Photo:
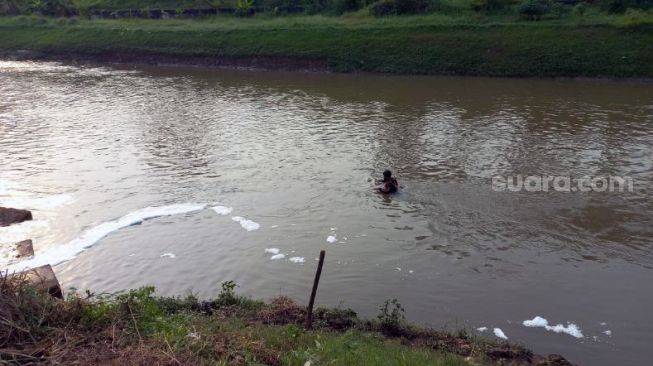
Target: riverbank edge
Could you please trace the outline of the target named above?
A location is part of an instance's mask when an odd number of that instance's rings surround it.
[[[67,63],[75,65],[103,66],[110,65],[139,66],[181,67],[212,68],[230,70],[272,71],[308,73],[340,73],[329,68],[326,60],[271,56],[258,56],[233,58],[225,57],[219,58],[203,56],[190,57],[159,54],[151,54],[145,55],[116,52],[106,52],[99,54],[44,52],[26,50],[10,51],[0,50],[0,61],[11,61],[54,62]],[[359,71],[357,72],[347,72],[355,74],[419,76],[466,77],[479,77],[525,79],[572,81],[595,81],[641,83],[653,83],[653,77],[569,76],[495,76],[436,74],[435,75],[393,74]]]
[[[327,73],[334,72],[328,66],[327,60],[297,57],[273,56],[212,57],[206,56],[175,55],[154,53],[145,54],[113,51],[104,51],[97,53],[66,52],[54,51],[47,52],[27,50],[6,51],[0,49],[0,60],[11,61],[42,61],[92,65],[120,64],[125,65],[141,65],[208,68],[240,69],[270,71],[312,72]]]
[[[381,306],[378,318],[373,320],[359,318],[353,310],[338,308],[317,308],[313,314],[313,327],[305,328],[307,308],[282,295],[266,302],[236,295],[234,281],[222,283],[222,290],[214,300],[200,300],[192,294],[182,297],[158,297],[153,286],[111,294],[96,295],[88,292],[83,296],[71,290],[64,299],[49,296],[45,290],[35,290],[21,275],[7,276],[0,274],[0,304],[3,310],[3,320],[0,329],[6,336],[0,351],[0,361],[58,363],[129,363],[138,360],[143,364],[249,364],[248,360],[267,365],[304,364],[308,361],[342,361],[371,352],[390,352],[386,356],[400,354],[403,360],[425,358],[437,361],[438,365],[513,365],[568,366],[573,365],[560,355],[540,356],[521,346],[505,341],[490,341],[463,330],[453,332],[416,326],[405,321],[402,307],[394,299]],[[370,360],[364,359],[350,364],[368,364]]]
[[[364,72],[386,74],[469,76],[646,80],[653,78],[653,26],[616,27],[612,26],[589,26],[585,27],[541,25],[452,26],[378,27],[373,24],[363,28],[330,27],[300,28],[266,28],[222,29],[217,25],[200,25],[196,28],[182,28],[168,29],[152,22],[129,23],[116,20],[106,24],[96,24],[88,20],[80,26],[67,24],[25,25],[0,24],[0,58],[105,63],[146,64],[325,72]]]

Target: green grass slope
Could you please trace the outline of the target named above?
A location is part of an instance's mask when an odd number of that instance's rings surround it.
[[[218,18],[211,20],[48,20],[36,18],[0,18],[0,50],[27,50],[88,55],[99,55],[118,52],[139,56],[157,55],[196,56],[211,58],[285,57],[323,60],[331,70],[343,72],[357,71],[412,74],[446,74],[500,76],[534,76],[539,77],[562,76],[653,77],[653,25],[645,23],[628,26],[609,24],[565,24],[538,22],[476,24],[432,17],[398,17],[382,19],[369,18],[351,21],[336,18],[313,16],[313,17],[250,19]]]

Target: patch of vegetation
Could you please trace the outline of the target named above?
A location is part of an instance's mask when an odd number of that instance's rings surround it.
[[[17,364],[141,364],[180,365],[371,365],[440,365],[445,366],[477,364],[549,365],[565,363],[551,363],[552,358],[540,357],[518,346],[475,339],[463,333],[457,335],[408,325],[404,322],[400,304],[395,299],[382,306],[379,320],[361,320],[349,309],[316,309],[314,328],[306,330],[303,325],[307,310],[284,296],[267,303],[246,299],[235,294],[236,284],[230,281],[223,283],[223,291],[213,300],[200,300],[192,294],[182,297],[158,297],[151,286],[110,295],[81,294],[72,290],[64,300],[54,298],[29,286],[21,277],[0,277],[0,363]],[[384,335],[389,325],[402,328],[401,335]]]
[[[330,17],[326,16],[267,17],[257,16],[240,18],[222,16],[200,20],[182,19],[148,20],[143,19],[87,20],[72,18],[54,19],[36,16],[0,17],[0,51],[29,50],[66,57],[133,62],[196,63],[203,65],[265,66],[270,65],[292,69],[295,60],[338,72],[369,72],[415,74],[452,74],[494,76],[528,76],[551,77],[564,76],[653,77],[653,18],[646,13],[630,11],[623,14],[607,16],[575,8],[578,15],[568,20],[547,19],[551,11],[541,16],[529,6],[522,11],[530,17],[542,19],[537,22],[509,20],[497,15],[479,17],[466,15],[425,15],[381,17],[357,16]],[[253,59],[257,64],[238,64]]]

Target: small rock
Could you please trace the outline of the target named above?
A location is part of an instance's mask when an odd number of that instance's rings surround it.
[[[19,223],[25,221],[32,220],[32,214],[29,210],[25,210],[10,208],[0,207],[0,226],[8,226],[12,224]]]
[[[33,244],[32,240],[26,240],[19,242],[16,244],[16,248],[17,252],[16,258],[24,258],[34,256],[33,245]]]

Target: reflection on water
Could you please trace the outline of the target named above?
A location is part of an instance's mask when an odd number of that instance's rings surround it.
[[[413,320],[439,327],[501,327],[511,340],[520,341],[540,352],[559,352],[582,364],[609,364],[626,359],[637,365],[653,357],[647,344],[653,320],[647,306],[653,299],[646,287],[653,269],[651,248],[653,208],[650,193],[653,171],[653,85],[641,83],[371,76],[164,68],[119,69],[69,66],[47,63],[0,62],[0,203],[35,209],[35,223],[0,230],[0,243],[33,237],[38,255],[69,242],[88,229],[146,207],[188,203],[233,207],[233,214],[261,223],[260,230],[247,231],[229,217],[208,210],[158,218],[113,232],[73,260],[57,266],[58,277],[68,286],[110,291],[154,283],[162,293],[177,294],[192,289],[207,297],[217,293],[221,280],[236,279],[244,293],[262,298],[284,293],[305,300],[316,255],[322,247],[329,250],[318,301],[324,304],[351,306],[366,315],[374,315],[377,305],[390,296],[399,298]],[[628,176],[636,181],[633,193],[492,192],[491,177],[497,175]],[[585,337],[580,339],[520,325],[539,314],[554,324],[570,321],[580,326]],[[386,197],[372,193],[373,180],[388,166],[396,173],[403,188],[396,196]],[[270,259],[264,248],[274,248],[289,257],[305,257],[305,264]]]

